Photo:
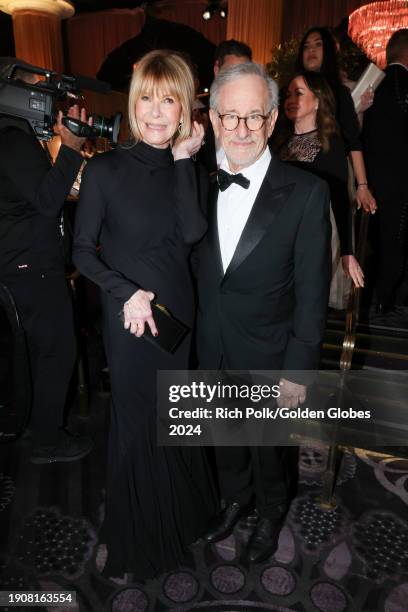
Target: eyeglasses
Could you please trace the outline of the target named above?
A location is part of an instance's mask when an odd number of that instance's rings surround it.
[[[250,131],[256,131],[262,128],[266,121],[270,115],[270,112],[266,115],[257,114],[253,114],[245,117],[241,117],[235,114],[222,114],[218,113],[221,123],[224,129],[228,131],[232,131],[237,128],[241,120],[243,120],[247,129]]]

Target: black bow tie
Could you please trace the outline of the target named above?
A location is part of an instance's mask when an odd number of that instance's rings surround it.
[[[231,174],[219,168],[217,175],[217,179],[219,187],[221,191],[225,191],[233,182],[239,185],[245,189],[249,189],[250,181],[240,173],[236,174]]]

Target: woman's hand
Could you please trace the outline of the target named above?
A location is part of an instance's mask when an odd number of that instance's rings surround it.
[[[360,103],[359,112],[364,112],[373,104],[374,98],[374,91],[373,89],[370,85],[366,90],[361,96]]]
[[[341,257],[342,261],[342,265],[344,274],[347,278],[351,278],[356,288],[357,287],[364,287],[364,274],[356,258],[352,255],[345,255]]]
[[[356,150],[350,152],[351,160],[356,180],[358,187],[356,193],[357,208],[362,206],[365,211],[374,214],[377,208],[375,200],[368,188],[367,178],[362,151]]]
[[[194,120],[190,137],[175,144],[172,149],[172,153],[175,161],[181,159],[189,158],[193,155],[197,153],[201,147],[203,143],[204,135],[204,127],[200,124]]]
[[[356,194],[357,208],[362,207],[364,211],[374,214],[377,210],[377,206],[376,202],[369,189],[367,185],[362,184],[357,187]]]
[[[124,305],[123,311],[124,313],[124,328],[130,330],[130,332],[140,338],[144,334],[146,322],[149,325],[152,335],[157,337],[158,333],[153,317],[150,303],[154,298],[154,294],[150,291],[145,291],[139,288]]]

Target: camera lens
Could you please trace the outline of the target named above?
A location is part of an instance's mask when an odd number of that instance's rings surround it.
[[[93,121],[92,129],[96,137],[104,138],[108,139],[111,143],[116,145],[118,142],[118,138],[120,129],[120,125],[122,117],[122,113],[119,112],[108,119],[101,115],[92,115]]]

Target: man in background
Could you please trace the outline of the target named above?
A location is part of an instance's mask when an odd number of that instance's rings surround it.
[[[374,320],[391,324],[408,326],[408,281],[407,258],[408,198],[407,163],[408,141],[408,29],[400,29],[392,35],[386,47],[387,67],[385,71],[386,75],[376,91],[373,104],[365,113],[363,128],[364,151],[368,173],[368,179],[378,203],[378,213],[373,221],[377,223],[378,239],[375,249],[375,254],[378,258],[375,281]]]
[[[214,77],[217,77],[220,70],[225,69],[231,66],[252,61],[252,51],[250,47],[244,43],[233,39],[222,41],[217,47],[214,60]],[[214,131],[210,122],[206,131],[204,144],[197,156],[199,160],[206,168],[210,174],[216,171],[224,157],[224,153],[220,143],[214,139]]]
[[[250,47],[244,43],[233,39],[222,41],[217,47],[215,52],[214,67],[214,76],[216,77],[221,69],[234,65],[247,62],[252,61],[252,51]]]

